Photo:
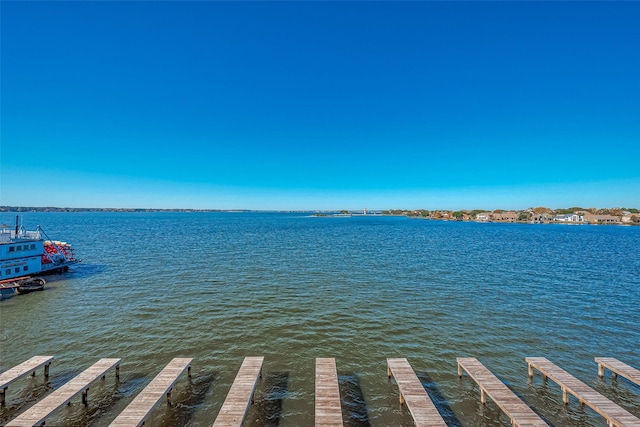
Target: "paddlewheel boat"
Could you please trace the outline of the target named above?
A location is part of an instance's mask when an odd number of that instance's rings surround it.
[[[39,225],[35,231],[26,231],[18,222],[17,216],[15,228],[0,224],[0,296],[6,298],[17,293],[26,293],[43,289],[45,284],[45,279],[30,277],[68,271],[70,265],[80,262],[74,255],[71,245],[66,242],[51,240]]]

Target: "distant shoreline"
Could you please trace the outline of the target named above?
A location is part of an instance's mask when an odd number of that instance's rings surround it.
[[[89,208],[0,206],[0,213],[8,213],[17,214],[41,212],[63,213],[104,212],[139,213],[166,212],[191,213],[201,212],[230,213],[301,213],[310,214],[316,217],[359,217],[402,216],[414,219],[475,222],[508,223],[523,223],[566,224],[574,225],[587,224],[610,225],[640,225],[640,210],[636,208],[583,208],[577,207],[552,209],[544,207],[529,208],[524,210],[511,210],[507,211],[498,209],[492,211],[474,210],[463,210],[459,211],[445,210],[369,210],[365,209],[361,210],[262,210],[240,209],[203,209],[181,208]]]

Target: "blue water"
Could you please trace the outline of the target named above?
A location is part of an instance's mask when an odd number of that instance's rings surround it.
[[[41,379],[25,380],[10,388],[7,407],[0,409],[0,422],[9,419],[101,357],[122,357],[121,382],[116,384],[111,377],[94,391],[96,397],[86,410],[78,403],[57,412],[46,425],[107,425],[172,357],[193,357],[193,380],[179,379],[174,394],[178,404],[155,411],[148,425],[211,426],[244,356],[265,355],[264,372],[246,423],[252,426],[313,426],[314,364],[315,357],[336,357],[346,426],[411,426],[410,416],[398,403],[397,389],[386,377],[386,357],[407,357],[450,425],[469,426],[509,425],[509,421],[494,404],[480,405],[478,387],[467,377],[457,379],[456,357],[475,356],[553,426],[602,426],[606,422],[588,408],[562,405],[560,389],[553,383],[544,386],[539,376],[529,383],[524,357],[544,356],[640,417],[640,389],[624,380],[599,379],[593,357],[610,355],[640,369],[640,227],[465,223],[382,217],[325,218],[305,214],[261,213],[25,213],[22,219],[29,230],[40,224],[51,238],[71,242],[82,262],[65,275],[49,276],[46,291],[0,302],[0,369],[4,370],[38,353],[55,355],[49,386]],[[5,213],[0,222],[12,223],[14,216]]]

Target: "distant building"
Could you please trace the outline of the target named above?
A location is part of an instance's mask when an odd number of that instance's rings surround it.
[[[483,213],[478,213],[476,216],[476,220],[479,221],[489,221],[492,219],[492,215],[494,215],[490,212],[481,212]]]
[[[568,222],[577,223],[584,222],[584,216],[575,214],[566,214],[562,215],[557,215],[554,217],[554,221],[559,222]]]
[[[497,221],[510,222],[516,222],[518,219],[519,214],[514,211],[507,211],[509,212],[495,213],[493,215],[493,220]]]
[[[615,224],[620,223],[620,217],[611,215],[594,215],[594,219],[596,223],[601,224]]]

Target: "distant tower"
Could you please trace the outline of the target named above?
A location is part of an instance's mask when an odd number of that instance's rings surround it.
[[[363,215],[366,215],[367,213],[367,211],[366,206],[363,210]]]

